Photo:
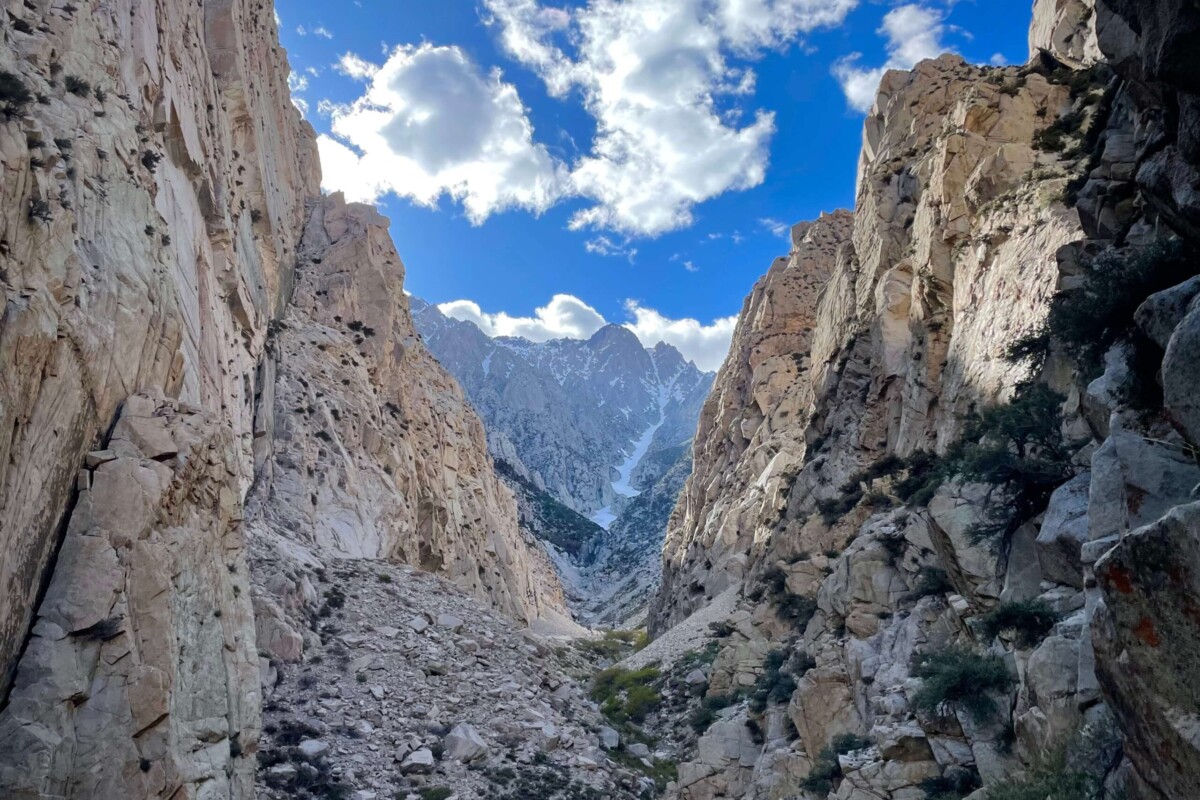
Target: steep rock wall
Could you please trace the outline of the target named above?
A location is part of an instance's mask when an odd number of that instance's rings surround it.
[[[528,622],[563,611],[561,592],[545,554],[518,531],[515,502],[494,474],[482,424],[467,403],[459,386],[418,340],[402,288],[403,266],[387,232],[387,221],[367,205],[347,205],[338,194],[314,202],[302,244],[294,298],[271,341],[276,373],[273,394],[275,448],[252,499],[252,531],[306,546],[314,555],[398,560],[444,576],[518,620]]]
[[[833,496],[846,477],[880,455],[945,445],[957,435],[965,415],[976,407],[1005,397],[1023,373],[1001,357],[1007,344],[1039,325],[1058,282],[1057,251],[1081,232],[1077,215],[1053,199],[1065,176],[1057,156],[1033,150],[1033,135],[1069,107],[1069,91],[1039,75],[974,67],[951,55],[885,76],[876,107],[866,121],[855,215],[840,212],[796,229],[793,254],[776,262],[744,305],[729,358],[706,405],[697,439],[695,472],[673,517],[664,553],[664,588],[655,600],[653,625],[660,631],[740,580],[777,535],[792,540],[816,500]]]
[[[31,2],[4,16],[0,68],[17,77],[30,96],[18,114],[12,104],[0,129],[3,175],[0,181],[0,271],[6,302],[0,335],[0,520],[0,674],[10,675],[83,458],[109,428],[127,395],[149,387],[220,412],[231,427],[242,483],[249,483],[256,367],[263,354],[268,320],[280,310],[303,224],[305,199],[320,192],[313,134],[288,102],[286,60],[276,41],[273,20],[249,3],[209,3],[142,2],[116,8],[93,2],[67,6]]]
[[[519,620],[558,619],[562,593],[544,557],[520,538],[512,499],[492,475],[481,426],[453,382],[415,338],[402,288],[403,270],[378,215],[321,195],[314,133],[289,102],[287,64],[269,7],[235,0],[55,4],[31,1],[10,6],[0,23],[0,279],[6,304],[0,322],[0,770],[0,795],[23,797],[250,797],[259,724],[260,681],[272,681],[272,659],[298,658],[305,642],[294,626],[316,595],[292,592],[325,556],[400,559],[437,571]],[[247,568],[247,550],[263,555]]]
[[[665,557],[667,587],[656,600],[656,629],[665,630],[728,584],[746,583],[738,609],[719,627],[722,644],[708,675],[708,697],[734,701],[705,733],[668,796],[684,798],[910,798],[937,791],[983,800],[998,786],[1029,796],[1162,799],[1194,794],[1200,751],[1194,736],[1197,542],[1195,491],[1200,482],[1194,412],[1197,296],[1195,32],[1200,16],[1187,2],[1039,2],[1031,30],[1032,63],[1018,72],[955,67],[947,57],[886,78],[866,126],[853,233],[832,261],[799,230],[792,265],[817,253],[815,294],[796,278],[781,300],[778,264],[754,290],[709,407],[725,392],[726,417],[756,430],[785,408],[793,430],[774,434],[800,466],[790,483],[773,478],[771,447],[700,447],[704,441],[735,442],[737,426],[712,413],[698,436],[698,453],[736,474],[689,488],[675,515]],[[978,538],[995,490],[936,472],[940,458],[957,459],[980,442],[961,442],[964,426],[985,408],[1025,409],[1028,382],[1061,395],[1042,411],[1062,449],[1053,493],[990,546]],[[806,350],[771,354],[808,367],[781,379],[808,402],[789,403],[755,390],[753,345],[787,329],[754,313],[760,295],[817,317]],[[1072,341],[1071,319],[1047,312],[1080,303],[1074,320],[1106,319],[1091,335],[1108,349],[1094,366]],[[720,527],[731,508],[745,516],[739,525]],[[696,476],[720,472],[698,462]]]

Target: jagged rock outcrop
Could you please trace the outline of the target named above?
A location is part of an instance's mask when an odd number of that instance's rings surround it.
[[[1027,68],[987,71],[948,56],[884,78],[876,107],[866,120],[853,231],[831,236],[836,216],[797,229],[794,253],[771,269],[749,298],[696,439],[696,470],[673,517],[652,623],[658,633],[742,583],[738,609],[716,628],[722,643],[708,676],[708,698],[727,706],[680,770],[671,798],[908,798],[943,792],[980,799],[1002,784],[1034,796],[1164,798],[1191,796],[1200,770],[1194,726],[1195,575],[1197,568],[1194,330],[1197,216],[1194,206],[1196,53],[1192,44],[1200,12],[1180,0],[1037,2]],[[1015,504],[1020,496],[966,478],[997,473],[977,462],[986,426],[1032,418],[979,416],[987,408],[1029,415],[1030,397],[1051,398],[1038,413],[1054,451],[1016,468],[1045,467],[1054,478],[1025,513],[1004,509],[1003,536],[994,529],[996,492]],[[1087,341],[1088,315],[1105,321]]]
[[[454,382],[417,340],[401,286],[404,275],[380,217],[321,194],[314,134],[289,101],[287,64],[269,7],[233,0],[192,3],[17,5],[0,18],[0,280],[6,303],[0,322],[0,615],[0,796],[250,798],[260,715],[259,685],[281,661],[304,657],[303,620],[318,600],[308,576],[325,557],[399,559],[443,574],[520,622],[564,621],[560,588],[544,556],[519,533],[512,498],[492,474],[481,425]],[[246,570],[246,550],[255,552],[253,575]]]
[[[1066,175],[1057,155],[1034,150],[1033,136],[1069,104],[1069,90],[1039,75],[974,67],[952,55],[885,76],[874,112],[866,119],[857,213],[840,212],[795,229],[793,255],[777,261],[747,299],[728,359],[705,409],[696,443],[696,469],[672,521],[664,557],[664,586],[654,607],[654,623],[660,630],[742,578],[750,564],[747,557],[768,547],[781,514],[799,526],[801,505],[832,494],[857,469],[888,452],[906,455],[916,449],[949,444],[972,408],[1004,398],[1022,376],[1022,370],[1001,358],[1007,344],[1040,325],[1058,281],[1057,250],[1081,234],[1077,215],[1053,199]]]

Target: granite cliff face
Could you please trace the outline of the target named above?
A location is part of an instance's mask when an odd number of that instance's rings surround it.
[[[0,158],[0,278],[6,301],[0,328],[0,668],[0,793],[7,797],[251,797],[260,719],[260,680],[305,647],[301,629],[318,600],[307,575],[330,556],[396,560],[438,572],[512,617],[528,622],[561,614],[561,591],[543,555],[518,532],[513,500],[492,473],[481,426],[454,383],[416,339],[401,285],[404,271],[374,211],[320,196],[314,133],[289,102],[286,58],[279,47],[270,8],[231,0],[198,3],[18,4],[0,19]]]
[[[980,69],[949,55],[885,77],[865,127],[856,207],[795,228],[792,254],[776,263],[746,299],[731,353],[701,416],[695,470],[672,517],[651,624],[666,646],[735,600],[715,626],[718,644],[701,687],[714,714],[668,795],[683,798],[906,798],[934,797],[1173,798],[1194,795],[1200,749],[1187,721],[1196,715],[1195,620],[1197,441],[1194,427],[1197,209],[1196,8],[1189,3],[1038,0],[1034,9],[1029,66]]]

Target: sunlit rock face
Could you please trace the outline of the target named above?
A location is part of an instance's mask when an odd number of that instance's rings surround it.
[[[307,612],[287,581],[328,556],[397,559],[440,573],[522,623],[561,616],[561,591],[542,555],[518,531],[512,498],[492,474],[481,426],[456,385],[415,338],[402,288],[403,273],[383,221],[369,210],[322,197],[314,133],[292,105],[270,5],[218,1],[13,7],[0,22],[6,96],[0,127],[0,280],[6,300],[0,323],[0,647],[0,795],[7,797],[252,797],[261,687],[273,658],[299,657],[304,643],[296,627]],[[246,552],[264,554],[249,573]]]
[[[1040,325],[1059,280],[1058,250],[1082,233],[1077,213],[1054,200],[1065,173],[1057,155],[1033,149],[1034,134],[1069,105],[1069,91],[1039,75],[975,67],[952,55],[885,76],[874,111],[866,118],[856,213],[838,212],[795,228],[793,253],[775,263],[746,300],[728,360],[705,407],[697,440],[695,472],[674,515],[664,555],[664,586],[655,603],[654,625],[661,630],[743,578],[781,532],[792,538],[816,500],[831,495],[849,475],[877,457],[948,445],[974,407],[1006,398],[1024,372],[1001,357],[1007,345]]]

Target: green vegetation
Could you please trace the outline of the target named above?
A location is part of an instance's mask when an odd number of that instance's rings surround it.
[[[572,556],[578,556],[587,545],[603,533],[602,529],[592,521],[559,502],[546,492],[540,489],[531,481],[518,474],[513,466],[502,459],[495,459],[496,470],[510,485],[514,485],[528,500],[529,512],[525,510],[525,504],[520,504],[523,525],[530,527],[537,535]]]
[[[774,603],[777,615],[782,619],[792,622],[796,629],[802,629],[806,627],[818,608],[815,599],[790,592],[786,587],[787,573],[780,565],[773,565],[761,576],[759,587],[748,595],[751,600],[758,601],[769,593]]]
[[[977,723],[984,724],[994,719],[998,709],[991,693],[1008,690],[1013,681],[1003,661],[998,657],[980,654],[962,647],[949,647],[942,651],[916,654],[912,674],[925,682],[912,700],[917,709],[931,715],[945,716],[957,711],[967,712]]]
[[[924,779],[917,786],[926,793],[926,800],[959,800],[980,788],[981,784],[980,778],[977,772],[959,767],[951,767],[941,776]]]
[[[16,74],[6,71],[0,71],[0,104],[7,119],[24,116],[26,112],[26,108],[34,99],[22,80]]]
[[[628,654],[642,649],[649,643],[648,634],[644,628],[635,631],[627,630],[605,630],[599,639],[580,639],[575,642],[575,647],[580,651],[592,657],[613,660],[618,660]]]
[[[1042,769],[1025,778],[1009,780],[988,787],[985,793],[986,800],[1088,800],[1095,780],[1084,774],[1067,771],[1060,767]]]
[[[944,569],[924,565],[919,571],[917,584],[912,592],[917,599],[929,596],[942,595],[954,591],[954,587]]]
[[[691,727],[698,733],[704,733],[717,718],[717,712],[732,705],[738,701],[738,694],[716,694],[704,698],[699,706],[693,713],[690,720]]]
[[[649,766],[641,759],[623,750],[609,751],[608,755],[615,761],[632,770],[639,772],[653,780],[659,793],[665,791],[668,783],[677,779],[678,771],[676,762],[667,759],[661,760],[649,759],[651,763]]]
[[[1071,460],[1075,446],[1062,438],[1062,404],[1065,398],[1042,384],[1022,384],[1010,404],[986,410],[968,423],[960,440],[940,459],[928,453],[916,453],[904,464],[909,475],[897,484],[897,493],[912,505],[926,505],[940,484],[956,478],[993,487],[985,501],[986,519],[971,531],[972,539],[996,543],[1006,539],[1022,524],[1044,510],[1053,491],[1073,475]]]
[[[1076,363],[1084,377],[1089,379],[1101,373],[1104,355],[1115,343],[1135,336],[1134,313],[1146,298],[1155,293],[1179,284],[1196,274],[1200,268],[1196,253],[1179,243],[1155,244],[1131,254],[1111,248],[1094,259],[1089,269],[1087,283],[1081,288],[1060,293],[1053,298],[1045,326],[1014,344],[1007,353],[1010,360],[1044,359],[1051,342],[1058,342],[1065,354]]]
[[[800,782],[800,787],[806,791],[825,796],[833,791],[835,781],[843,776],[838,760],[838,756],[868,747],[873,743],[866,738],[853,734],[844,734],[834,738],[830,746],[823,749],[819,754],[809,775]]]
[[[815,666],[815,661],[805,652],[792,653],[786,648],[779,648],[768,653],[764,662],[763,673],[759,676],[751,693],[749,706],[752,711],[760,714],[771,704],[788,702],[797,688],[797,680]]]
[[[1048,635],[1061,616],[1043,601],[1037,599],[1002,604],[981,619],[981,631],[989,639],[1003,633],[1012,633],[1019,644],[1027,648],[1033,647]]]
[[[648,714],[661,704],[662,698],[656,687],[662,675],[656,667],[647,667],[634,671],[613,667],[600,672],[594,677],[591,692],[592,699],[599,703],[602,711],[608,719],[619,725],[631,722],[642,723]]]
[[[69,75],[64,78],[64,85],[67,91],[81,97],[86,97],[91,94],[92,88],[89,82],[77,76]]]

